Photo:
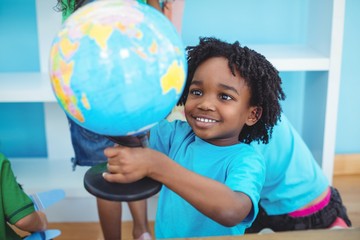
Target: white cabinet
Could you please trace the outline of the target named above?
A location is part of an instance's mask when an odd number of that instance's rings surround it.
[[[303,115],[302,136],[310,148],[329,180],[332,181],[335,151],[336,135],[337,114],[339,94],[343,36],[345,7],[345,0],[308,0],[307,39],[305,44],[298,46],[270,46],[255,48],[264,54],[274,65],[280,71],[306,71],[306,78]]]
[[[308,37],[305,45],[301,46],[281,46],[285,51],[278,54],[272,52],[278,47],[267,46],[268,50],[264,49],[263,54],[267,56],[280,71],[306,71],[306,80],[304,102],[304,113],[302,131],[302,135],[304,139],[309,146],[329,180],[332,181],[335,150],[337,114],[339,94],[341,65],[345,7],[345,0],[312,0],[308,2],[307,25]]]

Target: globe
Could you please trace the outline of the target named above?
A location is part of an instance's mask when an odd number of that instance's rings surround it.
[[[108,0],[106,1],[95,1],[80,8],[65,21],[52,43],[50,54],[50,67],[49,72],[53,91],[60,106],[71,119],[81,126],[96,133],[109,136],[123,136],[134,135],[145,132],[167,116],[176,104],[183,90],[187,67],[184,49],[180,38],[173,25],[162,13],[148,5],[132,0]]]

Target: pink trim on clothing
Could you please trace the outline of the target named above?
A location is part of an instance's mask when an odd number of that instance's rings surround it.
[[[331,193],[330,188],[328,188],[327,193],[327,194],[324,198],[324,199],[317,203],[304,209],[299,210],[289,213],[289,216],[294,217],[302,217],[310,215],[322,209],[327,206],[330,201]]]

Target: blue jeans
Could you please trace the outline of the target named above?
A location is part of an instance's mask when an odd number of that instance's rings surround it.
[[[93,166],[103,162],[108,161],[104,154],[104,149],[111,146],[114,146],[114,143],[108,139],[108,138],[90,131],[83,128],[77,124],[72,120],[68,118],[71,136],[71,140],[75,155],[75,157],[71,159],[72,165],[74,171],[77,165],[82,166]]]

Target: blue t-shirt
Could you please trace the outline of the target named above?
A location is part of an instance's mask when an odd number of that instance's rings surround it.
[[[281,115],[281,120],[273,129],[273,133],[272,137],[267,145],[254,143],[251,144],[264,156],[267,171],[265,183],[262,190],[260,204],[269,215],[277,215],[289,213],[299,209],[312,201],[322,194],[329,185],[329,183],[310,151],[300,136],[285,116]]]
[[[163,186],[160,192],[157,212],[155,224],[155,232],[156,238],[175,238],[209,236],[240,235],[244,233],[245,228],[249,227],[254,219],[258,212],[258,203],[265,176],[265,168],[263,158],[250,145],[241,143],[230,146],[215,146],[204,141],[196,136],[187,122],[177,120],[172,122],[167,122],[166,120],[161,122],[150,130],[150,147],[165,154],[182,166],[196,173],[218,181],[226,185],[234,191],[243,192],[252,200],[253,208],[251,212],[243,222],[236,226],[232,227],[226,227],[221,225],[204,215],[174,192]]]

